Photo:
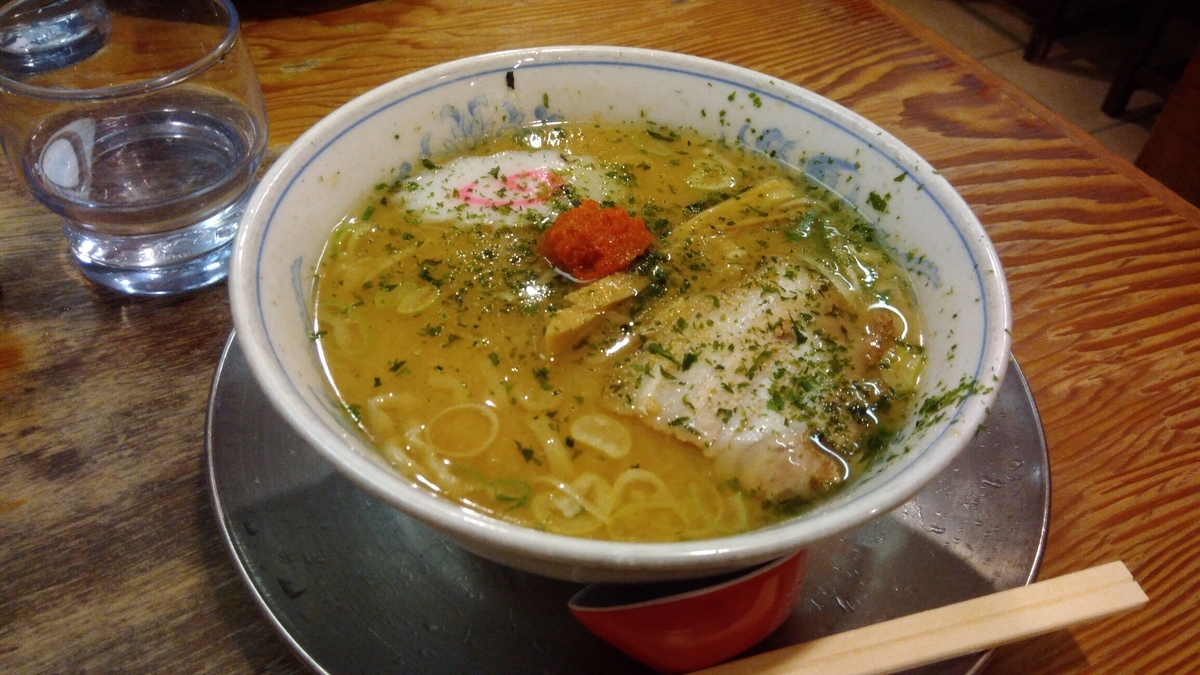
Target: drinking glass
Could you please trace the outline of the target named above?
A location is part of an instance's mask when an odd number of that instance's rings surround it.
[[[0,5],[0,141],[19,181],[36,199],[63,218],[64,233],[84,275],[106,287],[137,295],[171,294],[202,287],[225,279],[231,243],[267,144],[267,125],[261,90],[240,31],[237,12],[228,0],[16,0]]]

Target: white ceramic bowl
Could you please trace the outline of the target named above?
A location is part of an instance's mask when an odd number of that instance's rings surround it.
[[[356,98],[312,127],[281,156],[254,193],[235,241],[229,283],[235,329],[256,378],[279,411],[322,456],[364,489],[483,557],[532,572],[577,581],[650,581],[709,575],[770,560],[863,524],[904,503],[948,465],[984,421],[1007,366],[1011,316],[1001,266],[983,228],[963,200],[927,162],[883,130],[849,110],[794,85],[743,68],[679,54],[615,47],[555,47],[512,51],[467,58],[404,76]],[[908,427],[893,444],[893,457],[811,512],[783,524],[723,539],[656,544],[598,542],[545,533],[494,520],[414,488],[365,442],[332,400],[310,335],[311,274],[331,229],[376,182],[389,181],[395,168],[470,137],[549,118],[635,120],[644,117],[666,125],[686,126],[773,154],[840,192],[884,231],[895,249],[910,256],[926,328],[928,361],[919,401],[939,397],[953,399],[932,424]],[[870,194],[889,195],[884,214],[869,205]],[[972,381],[979,386],[961,396],[945,395]]]

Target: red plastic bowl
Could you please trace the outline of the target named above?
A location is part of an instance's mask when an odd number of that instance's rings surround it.
[[[731,658],[759,642],[779,627],[790,614],[807,570],[807,551],[800,551],[787,557],[747,570],[705,579],[642,585],[590,585],[579,591],[569,602],[569,610],[585,627],[631,657],[663,673],[683,673],[707,667]]]

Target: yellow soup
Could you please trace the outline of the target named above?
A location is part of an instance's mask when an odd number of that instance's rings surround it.
[[[776,161],[688,131],[644,125],[563,124],[479,140],[467,153],[426,159],[404,178],[375,188],[358,210],[335,227],[317,269],[315,334],[336,398],[388,461],[417,485],[492,516],[549,532],[620,541],[669,541],[722,536],[758,528],[795,515],[865,470],[903,423],[924,359],[911,284],[872,226],[831,192]],[[543,230],[583,199],[621,208],[645,222],[654,243],[625,270],[582,284],[553,268],[538,252]]]

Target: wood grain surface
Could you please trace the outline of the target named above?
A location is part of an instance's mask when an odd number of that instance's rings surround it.
[[[987,673],[1186,673],[1200,667],[1200,357],[1200,212],[921,27],[868,0],[513,1],[239,2],[267,103],[274,148],[282,147],[340,104],[387,80],[450,59],[504,48],[589,43],[660,48],[723,60],[799,84],[852,108],[896,135],[940,169],[980,216],[997,245],[1012,290],[1014,351],[1028,378],[1042,415],[1052,463],[1052,518],[1042,575],[1055,576],[1119,558],[1151,598],[1143,611],[1001,648]],[[305,669],[259,615],[221,545],[207,490],[203,440],[205,406],[214,368],[231,325],[224,286],[168,300],[130,300],[89,285],[75,270],[55,218],[18,191],[9,168],[0,169],[0,673],[182,672],[297,673]]]

